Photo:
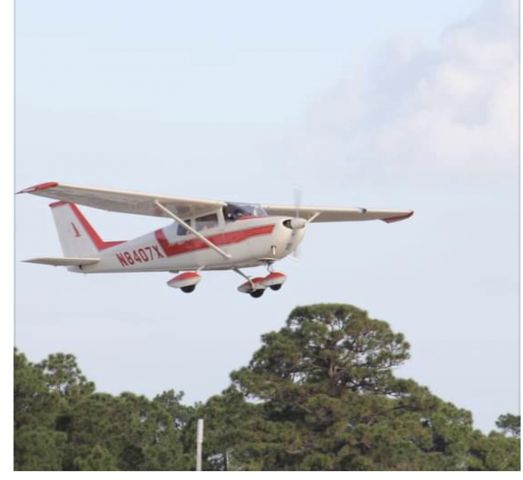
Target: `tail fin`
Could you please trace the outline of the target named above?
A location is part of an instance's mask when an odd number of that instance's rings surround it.
[[[119,241],[107,242],[103,241],[99,235],[87,220],[79,209],[76,204],[60,201],[50,204],[52,211],[63,252],[66,257],[97,257],[100,251],[124,243]]]

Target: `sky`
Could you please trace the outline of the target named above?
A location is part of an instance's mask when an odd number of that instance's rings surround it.
[[[16,197],[15,345],[35,362],[54,352],[74,353],[85,375],[102,391],[117,394],[126,390],[153,396],[167,389],[184,390],[186,402],[204,401],[229,385],[228,373],[247,364],[266,332],[280,329],[294,306],[323,302],[352,303],[404,333],[411,346],[411,358],[395,374],[416,380],[444,399],[472,412],[476,427],[489,432],[500,414],[519,412],[519,248],[518,6],[516,0],[344,1],[146,1],[16,1],[16,134],[15,189],[50,181],[188,197],[270,203],[293,203],[293,189],[300,188],[304,204],[416,210],[411,220],[393,224],[374,222],[310,225],[298,261],[283,260],[276,268],[289,276],[284,288],[256,300],[235,290],[244,280],[232,272],[206,272],[195,293],[188,295],[167,287],[168,273],[81,275],[55,268],[19,262],[34,256],[62,256],[47,200],[29,195]],[[167,220],[82,209],[105,240],[130,239],[165,224]]]

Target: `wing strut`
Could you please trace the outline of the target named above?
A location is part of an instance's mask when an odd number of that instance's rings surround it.
[[[239,269],[237,268],[233,268],[234,271],[246,279],[249,283],[252,289],[255,290],[255,286],[251,278],[249,277],[245,274]]]
[[[185,222],[179,217],[163,205],[157,200],[155,200],[155,204],[163,211],[168,215],[173,218],[176,222],[180,224],[189,231],[199,238],[211,248],[226,259],[230,259],[231,255],[228,254],[217,246],[209,240],[203,235]]]

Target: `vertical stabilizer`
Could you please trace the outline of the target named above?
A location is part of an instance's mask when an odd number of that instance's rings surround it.
[[[60,201],[50,204],[64,256],[69,257],[94,257],[98,256],[100,251],[124,243],[119,241],[107,242],[103,241],[99,235],[87,220],[79,209],[76,204]]]

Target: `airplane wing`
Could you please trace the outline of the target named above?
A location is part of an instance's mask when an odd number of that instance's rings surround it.
[[[16,193],[28,193],[68,202],[75,203],[95,208],[111,211],[161,217],[169,216],[154,203],[158,201],[181,218],[204,215],[226,205],[226,203],[221,201],[203,200],[142,193],[99,188],[93,188],[53,182],[47,182],[24,189]]]
[[[358,208],[334,208],[299,206],[300,207],[273,205],[262,205],[269,215],[297,216],[308,220],[312,218],[312,222],[333,222],[352,221],[381,220],[390,223],[403,220],[412,216],[414,212],[411,210],[389,210]]]

